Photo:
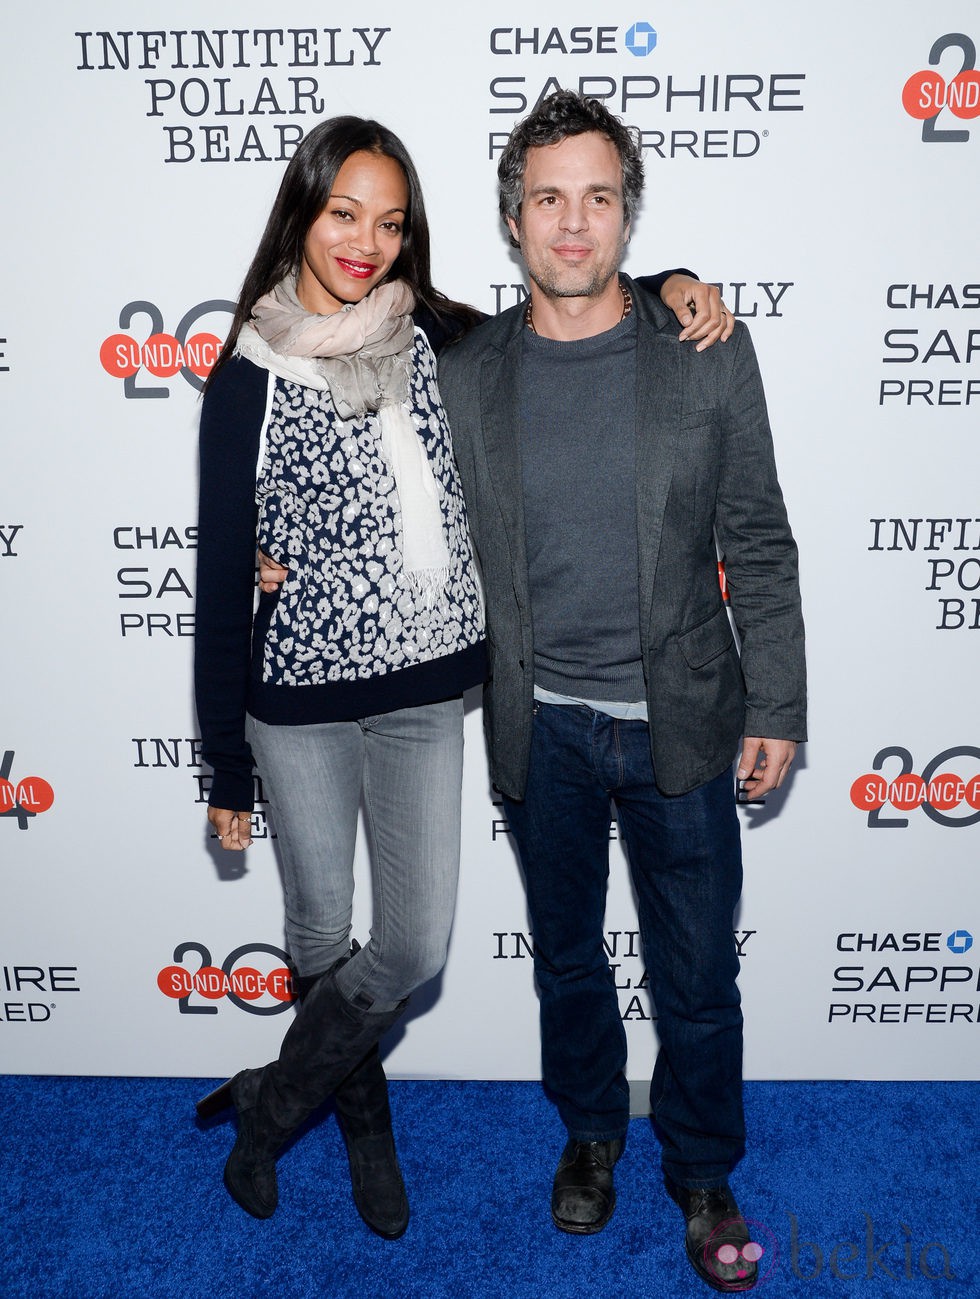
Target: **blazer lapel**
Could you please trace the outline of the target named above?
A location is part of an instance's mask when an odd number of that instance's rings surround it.
[[[520,450],[520,426],[518,406],[522,357],[521,334],[517,331],[507,342],[502,352],[494,352],[482,365],[480,380],[480,408],[483,413],[483,440],[490,480],[503,528],[503,535],[495,540],[509,548],[515,588],[520,605],[527,607],[529,603],[523,480]]]
[[[641,604],[641,635],[645,641],[653,606],[654,584],[659,561],[665,509],[673,474],[679,436],[682,402],[680,346],[670,332],[658,329],[643,314],[639,322],[637,353],[636,432],[636,502]]]

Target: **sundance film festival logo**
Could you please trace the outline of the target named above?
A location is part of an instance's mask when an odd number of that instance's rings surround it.
[[[194,1015],[216,1015],[221,1003],[228,1003],[247,1013],[260,1016],[276,1015],[285,1010],[294,1000],[294,990],[286,953],[276,946],[258,942],[245,944],[234,949],[219,966],[215,964],[209,947],[194,941],[179,943],[173,952],[173,963],[162,968],[157,977],[158,990],[165,996],[177,1002],[179,1013]]]
[[[14,782],[10,777],[14,761],[14,751],[4,751],[0,766],[0,818],[15,818],[21,830],[27,830],[31,820],[49,810],[54,801],[54,792],[47,780],[38,776],[26,776]]]
[[[948,33],[935,40],[929,54],[930,68],[916,72],[905,83],[902,93],[902,105],[910,117],[922,121],[922,141],[928,143],[964,143],[970,140],[970,130],[957,126],[957,122],[973,120],[980,114],[980,75],[976,70],[976,47],[972,37],[962,33]],[[937,70],[947,49],[957,51],[961,57],[958,69],[946,68],[950,76],[944,76]]]
[[[199,392],[203,390],[205,380],[216,362],[223,343],[224,330],[220,335],[206,330],[191,331],[202,318],[215,313],[234,314],[236,304],[224,299],[214,299],[195,304],[183,315],[172,334],[166,330],[162,311],[154,302],[134,300],[123,307],[119,316],[120,329],[130,331],[137,318],[144,317],[147,323],[138,331],[111,334],[102,343],[99,356],[102,367],[111,377],[123,380],[123,395],[128,399],[157,399],[170,397],[170,387],[153,381],[160,379],[172,379],[178,375]]]
[[[850,789],[850,801],[859,810],[867,813],[868,828],[907,828],[910,814],[920,812],[938,825],[948,828],[964,828],[980,823],[980,748],[968,745],[954,746],[944,750],[926,762],[918,772],[912,753],[901,745],[883,747],[873,758],[872,771],[856,778]]]

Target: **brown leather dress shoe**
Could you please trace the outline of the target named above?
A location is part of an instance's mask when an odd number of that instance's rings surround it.
[[[581,1142],[569,1139],[563,1152],[554,1179],[551,1202],[553,1221],[560,1230],[574,1234],[591,1234],[600,1231],[611,1218],[615,1205],[615,1192],[613,1184],[613,1168],[623,1150],[623,1141],[619,1139],[597,1142]]]

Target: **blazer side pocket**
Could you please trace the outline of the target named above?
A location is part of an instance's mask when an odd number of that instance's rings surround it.
[[[730,649],[735,644],[726,608],[722,607],[709,620],[685,633],[679,639],[679,646],[689,667],[696,670],[704,666],[712,660]]]

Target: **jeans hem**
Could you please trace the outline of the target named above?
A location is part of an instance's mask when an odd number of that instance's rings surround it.
[[[584,1144],[596,1142],[605,1142],[620,1140],[625,1145],[628,1131],[624,1128],[613,1130],[609,1129],[596,1132],[587,1132],[567,1130],[569,1139]]]
[[[683,1177],[674,1176],[667,1167],[663,1166],[663,1173],[665,1178],[676,1186],[685,1190],[708,1189],[721,1189],[728,1186],[729,1176],[728,1172],[700,1177],[692,1178],[687,1170]]]

